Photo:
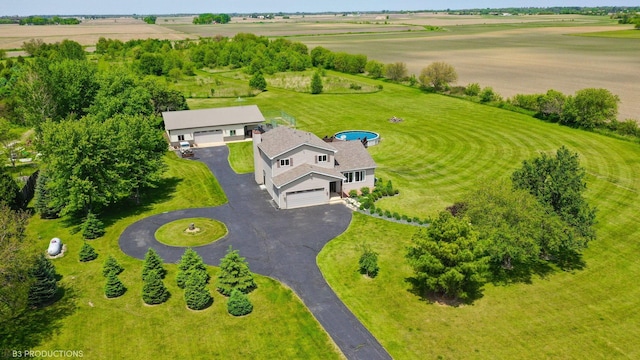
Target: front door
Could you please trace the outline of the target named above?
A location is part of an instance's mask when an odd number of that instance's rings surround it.
[[[337,185],[335,181],[334,182],[330,182],[330,193],[334,193],[337,192]]]

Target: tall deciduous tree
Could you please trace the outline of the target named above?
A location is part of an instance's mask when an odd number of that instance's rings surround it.
[[[458,75],[453,66],[444,62],[435,62],[422,69],[421,73],[419,77],[420,82],[423,87],[433,87],[435,90],[440,91],[446,88],[451,83],[457,81]]]
[[[575,96],[567,98],[565,104],[560,121],[565,124],[579,127],[587,129],[602,127],[609,122],[616,120],[618,112],[618,104],[620,100],[618,96],[613,94],[607,89],[586,88],[576,92]]]
[[[240,256],[238,250],[233,250],[230,245],[227,253],[220,263],[220,272],[218,276],[216,285],[219,292],[228,297],[234,289],[236,289],[246,294],[256,288],[254,280],[248,264],[244,258]]]
[[[527,266],[537,261],[543,237],[543,227],[546,215],[544,209],[533,196],[524,190],[513,189],[511,185],[503,180],[499,182],[486,182],[478,189],[468,194],[461,203],[465,204],[456,216],[466,216],[478,231],[482,250],[489,255],[492,261],[506,269],[511,269],[521,264]]]
[[[54,298],[58,289],[57,282],[57,276],[54,265],[41,253],[36,259],[35,263],[29,273],[29,275],[33,281],[29,290],[28,301],[30,306],[42,306],[51,302]]]
[[[389,80],[396,81],[402,81],[408,77],[408,72],[406,64],[403,62],[397,62],[395,63],[390,63],[385,66],[385,75]]]
[[[466,218],[455,218],[448,212],[442,211],[426,230],[420,230],[413,236],[411,245],[406,256],[410,265],[414,271],[414,283],[417,288],[428,293],[439,295],[454,299],[469,300],[476,297],[484,283],[487,270],[487,262],[485,258],[478,255],[478,235]]]
[[[33,62],[21,67],[20,73],[13,87],[12,94],[16,103],[15,110],[19,118],[21,118],[26,125],[33,126],[38,130],[41,123],[48,119],[54,118],[56,113],[56,106],[55,95],[52,93],[48,66],[48,62],[40,58],[36,58]]]
[[[554,213],[574,230],[556,247],[558,253],[574,252],[578,253],[587,246],[588,241],[595,239],[596,234],[594,228],[596,210],[591,207],[583,196],[586,189],[586,184],[584,180],[585,170],[580,165],[578,155],[563,146],[557,151],[555,157],[544,154],[530,160],[523,161],[522,167],[514,172],[512,176],[514,187],[528,191],[550,212]]]
[[[26,307],[31,280],[28,275],[30,269],[32,265],[32,256],[30,256],[29,245],[26,239],[25,229],[28,221],[28,215],[23,212],[11,210],[8,206],[0,204],[0,321],[16,316]]]
[[[369,60],[365,66],[365,70],[368,74],[370,76],[373,78],[380,78],[383,76],[384,72],[384,64],[378,61],[374,60]]]

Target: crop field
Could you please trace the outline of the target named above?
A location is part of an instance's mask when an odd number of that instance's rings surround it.
[[[599,358],[637,358],[640,315],[638,310],[640,291],[635,284],[640,272],[637,256],[639,235],[640,151],[638,144],[544,122],[525,115],[386,83],[379,93],[354,95],[312,95],[274,89],[246,101],[260,106],[262,112],[283,108],[297,119],[298,128],[311,131],[320,137],[346,129],[364,129],[380,132],[382,143],[369,149],[378,165],[376,174],[400,189],[401,195],[376,202],[380,207],[412,216],[432,216],[486,179],[507,178],[521,162],[541,152],[550,153],[564,145],[577,152],[587,172],[587,199],[598,208],[597,238],[584,253],[585,269],[573,271],[556,270],[544,276],[533,275],[530,281],[509,285],[487,284],[483,297],[472,304],[456,308],[429,303],[412,293],[406,278],[412,275],[403,257],[415,228],[357,214],[347,232],[330,242],[319,255],[318,263],[330,285],[396,359],[451,358],[559,358],[570,359]],[[359,253],[356,247],[365,240],[380,254],[381,274],[374,280],[363,278],[357,271]],[[231,100],[212,99],[189,103],[194,107],[234,105]],[[390,116],[404,118],[402,123],[389,123]]]
[[[186,39],[187,35],[175,31],[168,28],[147,24],[142,21],[131,18],[110,18],[112,19],[89,20],[77,25],[35,26],[5,25],[0,25],[0,49],[20,49],[23,43],[32,39],[40,39],[48,43],[53,43],[68,39],[74,40],[85,46],[94,46],[100,37],[115,39],[126,41],[133,39],[142,39],[151,38],[175,40]]]
[[[452,64],[457,70],[459,77],[457,84],[478,83],[482,86],[491,86],[505,98],[520,93],[540,93],[552,88],[570,94],[580,89],[590,87],[606,88],[620,97],[620,120],[629,118],[640,120],[640,86],[640,72],[636,71],[638,54],[640,54],[640,40],[631,37],[617,38],[566,36],[572,34],[579,34],[629,28],[629,26],[616,25],[607,20],[578,17],[573,17],[564,21],[559,20],[544,22],[459,25],[449,25],[439,22],[447,31],[364,34],[350,34],[298,37],[294,40],[303,42],[310,48],[322,46],[331,50],[365,54],[370,58],[387,63],[401,61],[406,63],[410,73],[419,74],[422,68],[435,61],[442,61]]]

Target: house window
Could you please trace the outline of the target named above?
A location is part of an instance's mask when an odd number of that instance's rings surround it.
[[[280,162],[280,166],[290,166],[290,159],[286,158],[288,159],[281,159]]]
[[[349,172],[343,174],[345,177],[344,183],[361,182],[365,181],[365,172],[366,171],[362,170],[361,171]]]
[[[236,136],[236,130],[230,130],[230,136]]]
[[[178,135],[178,141],[184,141],[185,139],[184,135]]]
[[[317,162],[326,162],[328,161],[326,153],[325,155],[318,155],[317,158]]]

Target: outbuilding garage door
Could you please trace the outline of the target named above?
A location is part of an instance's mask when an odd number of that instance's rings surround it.
[[[327,202],[324,188],[318,188],[320,189],[315,189],[303,191],[289,192],[286,195],[286,200],[287,208],[289,209],[302,207],[323,204]]]
[[[223,133],[222,130],[210,130],[212,131],[200,132],[194,132],[194,142],[197,144],[215,143],[224,141]]]

